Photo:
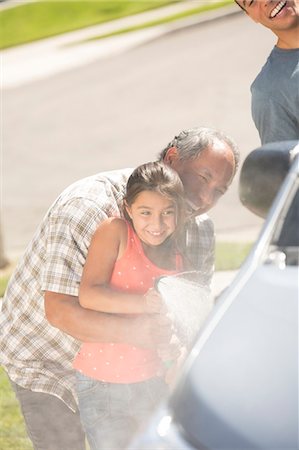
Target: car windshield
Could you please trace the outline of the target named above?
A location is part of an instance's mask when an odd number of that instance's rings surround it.
[[[289,207],[290,208],[286,207],[285,215],[281,218],[280,222],[280,226],[277,227],[277,231],[274,236],[271,247],[280,251],[284,253],[286,258],[285,262],[287,266],[294,265],[298,265],[299,261],[299,257],[298,253],[299,243],[299,189],[297,185],[294,196],[290,199],[291,203]]]

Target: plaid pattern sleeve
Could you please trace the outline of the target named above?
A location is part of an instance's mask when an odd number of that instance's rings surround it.
[[[94,209],[93,205],[81,199],[75,199],[57,210],[51,216],[49,220],[46,249],[47,258],[42,273],[42,283],[41,287],[43,291],[50,291],[77,296],[83,268],[92,236],[98,224],[107,218],[107,214],[101,210],[99,211]]]
[[[214,273],[215,253],[215,241],[214,226],[212,221],[205,213],[204,215],[198,216],[193,219],[188,223],[186,231],[186,246],[187,256],[196,270],[200,272],[200,282],[210,288],[213,274]]]

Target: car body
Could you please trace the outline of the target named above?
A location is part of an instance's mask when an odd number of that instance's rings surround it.
[[[129,446],[129,450],[254,450],[294,450],[299,448],[298,437],[298,271],[299,227],[299,145],[295,140],[281,143],[268,144],[253,151],[244,162],[240,177],[240,200],[247,208],[266,219],[260,234],[249,255],[230,286],[223,291],[217,299],[216,304],[198,334],[194,345],[168,398],[164,399],[151,420]]]

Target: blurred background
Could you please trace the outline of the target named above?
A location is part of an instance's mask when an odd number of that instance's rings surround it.
[[[0,3],[2,59],[1,138],[1,223],[6,255],[13,260],[22,253],[47,209],[62,189],[77,179],[102,171],[125,167],[132,167],[155,158],[171,139],[183,129],[201,125],[219,128],[232,136],[240,146],[243,161],[248,152],[259,146],[259,139],[251,118],[249,87],[274,43],[271,33],[251,22],[232,1],[219,2],[209,1],[160,2],[130,1],[31,2],[7,0]],[[238,199],[237,176],[232,187],[210,214],[215,222],[218,241],[254,240],[262,222],[243,208]],[[105,27],[107,18],[117,18],[111,29]],[[44,38],[47,33],[56,37]],[[80,31],[69,31],[79,26]],[[119,18],[128,13],[126,20]],[[111,37],[101,37],[110,33]]]

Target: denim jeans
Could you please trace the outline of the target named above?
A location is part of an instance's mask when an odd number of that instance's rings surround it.
[[[85,436],[80,421],[79,413],[72,412],[61,400],[54,396],[49,394],[36,392],[24,388],[14,383],[10,380],[13,389],[20,404],[27,430],[28,435],[32,442],[34,450],[85,450]]]
[[[125,384],[115,384],[98,381],[76,372],[77,384],[77,391],[79,402],[79,406],[81,421],[87,437],[91,450],[123,450],[139,427],[143,423],[149,418],[155,407],[161,401],[168,391],[168,388],[163,378],[157,377],[139,383]]]

